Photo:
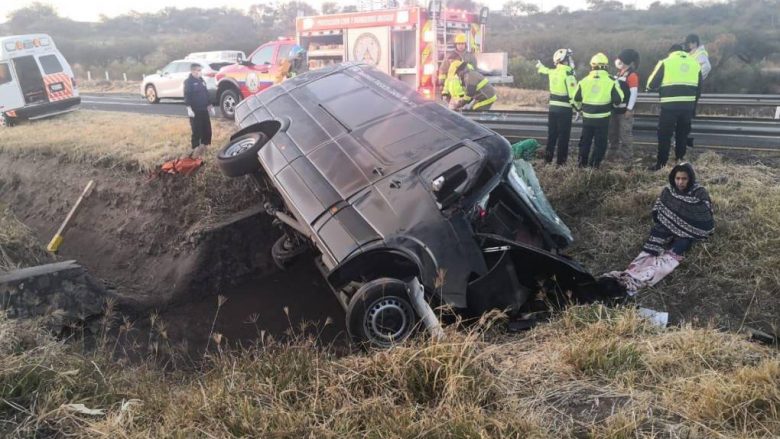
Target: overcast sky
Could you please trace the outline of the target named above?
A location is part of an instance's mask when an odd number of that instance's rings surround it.
[[[124,2],[105,0],[83,0],[78,2],[71,0],[44,0],[43,3],[51,4],[56,8],[60,15],[82,21],[97,21],[101,14],[111,17],[133,10],[140,12],[155,12],[167,6],[182,8],[187,7],[195,7],[206,8],[227,6],[245,10],[252,4],[263,3],[263,0],[135,0]],[[559,1],[555,0],[526,0],[540,6],[544,10],[548,10],[558,5],[563,5],[573,9],[585,8],[586,0]],[[7,14],[12,11],[33,4],[32,0],[0,0],[0,22],[6,21]],[[499,9],[507,0],[477,0],[481,3],[485,3],[493,10]],[[622,0],[627,4],[633,4],[638,8],[645,8],[654,0]],[[334,0],[340,5],[358,5],[360,0]],[[306,2],[318,9],[324,0],[309,0]]]

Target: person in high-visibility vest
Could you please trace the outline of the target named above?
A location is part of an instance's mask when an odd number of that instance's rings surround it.
[[[582,112],[583,125],[579,148],[579,167],[589,166],[598,168],[603,160],[607,147],[609,123],[613,108],[621,103],[624,95],[619,84],[607,72],[609,61],[606,55],[600,52],[591,58],[590,63],[592,70],[589,75],[580,81],[574,99],[575,109]],[[595,148],[591,156],[590,152],[595,137]]]
[[[470,64],[456,60],[451,63],[446,81],[451,98],[449,107],[454,110],[465,109],[485,111],[489,110],[498,98],[495,89],[483,75],[472,68]]]
[[[572,106],[573,100],[577,87],[577,83],[574,73],[574,63],[571,49],[558,49],[553,56],[554,68],[548,68],[538,60],[536,66],[539,73],[548,76],[550,94],[548,116],[548,132],[545,159],[545,163],[551,163],[555,154],[556,142],[557,144],[557,165],[563,165],[567,161],[573,111]]]
[[[447,78],[451,63],[454,61],[459,61],[467,63],[471,65],[473,69],[477,69],[477,63],[475,54],[467,49],[467,36],[463,33],[458,33],[454,39],[454,50],[447,53],[438,70],[439,74],[438,76],[439,86],[444,86]],[[442,89],[446,90],[447,86]]]
[[[659,90],[661,109],[658,130],[658,150],[656,163],[650,170],[658,170],[665,166],[669,158],[672,136],[675,136],[675,153],[677,162],[685,158],[688,139],[691,129],[691,122],[700,95],[701,73],[700,66],[697,60],[684,50],[681,45],[677,44],[671,47],[668,56],[657,64],[648,81],[647,91]]]
[[[706,79],[712,68],[709,59],[708,53],[704,45],[701,45],[699,36],[696,34],[690,34],[685,38],[684,47],[692,57],[696,59],[700,66],[702,77],[702,81]]]

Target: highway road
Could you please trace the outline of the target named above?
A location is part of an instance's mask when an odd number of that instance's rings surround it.
[[[764,120],[729,118],[709,118],[701,117],[694,121],[692,134],[697,148],[712,149],[741,150],[780,152],[780,121],[768,119]],[[82,93],[82,108],[87,110],[110,111],[157,115],[186,117],[186,109],[182,101],[165,100],[157,104],[149,104],[139,95]],[[468,117],[505,136],[511,141],[531,137],[543,140],[546,136],[546,112],[495,112],[463,113]],[[657,115],[637,115],[634,132],[636,142],[650,145],[656,143],[656,133]],[[572,131],[573,147],[579,135],[580,127],[576,125]]]
[[[111,94],[81,93],[82,102],[81,109],[104,111],[125,112],[143,114],[149,114],[186,117],[187,113],[183,101],[169,100],[164,100],[157,104],[150,104],[143,98],[139,95],[121,94]]]

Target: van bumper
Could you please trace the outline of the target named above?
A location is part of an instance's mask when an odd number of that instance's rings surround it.
[[[81,97],[76,97],[57,101],[44,103],[23,107],[15,110],[15,118],[22,119],[36,119],[62,113],[67,111],[74,110],[76,106],[80,105],[81,101]]]

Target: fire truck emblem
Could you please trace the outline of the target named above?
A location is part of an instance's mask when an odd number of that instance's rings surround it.
[[[353,60],[364,62],[371,65],[379,65],[381,57],[381,46],[379,41],[375,35],[371,33],[362,33],[355,41],[353,52]]]
[[[253,93],[257,92],[259,84],[258,78],[256,74],[254,73],[249,73],[246,80],[246,85],[250,92]]]

